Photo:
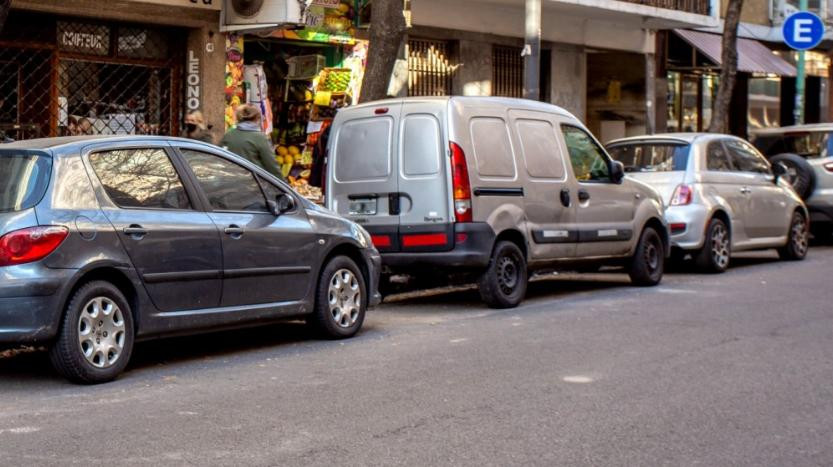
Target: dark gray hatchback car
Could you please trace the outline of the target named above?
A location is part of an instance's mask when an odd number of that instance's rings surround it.
[[[309,202],[263,170],[218,147],[180,138],[134,137],[75,137],[32,140],[0,146],[0,345],[48,344],[54,368],[73,381],[91,383],[112,380],[127,366],[135,340],[263,323],[292,316],[303,317],[329,338],[351,337],[361,328],[367,307],[379,303],[378,284],[380,257],[363,228]]]

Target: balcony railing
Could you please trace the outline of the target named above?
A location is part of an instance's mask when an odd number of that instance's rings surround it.
[[[631,3],[655,7],[680,11],[697,14],[706,15],[710,14],[710,0],[621,0],[626,2]]]

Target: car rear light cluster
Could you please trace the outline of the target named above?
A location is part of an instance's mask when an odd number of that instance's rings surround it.
[[[466,160],[465,155],[462,149],[457,143],[450,142],[452,169],[452,179],[455,216],[456,222],[471,222],[473,218],[472,214],[471,197],[471,190]]]
[[[692,199],[692,190],[690,186],[683,184],[679,184],[676,188],[671,198],[670,205],[673,206],[678,206],[687,205],[691,203]]]
[[[685,232],[686,228],[686,223],[671,223],[669,226],[672,235],[676,235]]]
[[[402,236],[402,246],[406,248],[415,247],[438,246],[442,246],[448,244],[448,236],[444,233],[431,233],[429,234],[410,234]]]
[[[23,264],[41,260],[53,252],[65,239],[68,235],[68,228],[60,226],[39,226],[10,232],[0,237],[0,267]]]
[[[824,168],[829,172],[833,173],[833,162],[829,162],[825,164],[824,163]]]
[[[388,235],[371,235],[371,239],[374,246],[378,248],[386,248],[392,245],[391,237]]]

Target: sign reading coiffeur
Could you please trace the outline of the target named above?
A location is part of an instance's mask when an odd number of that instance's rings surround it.
[[[181,7],[188,7],[215,10],[221,10],[222,0],[133,0],[131,1],[142,3],[149,3]]]

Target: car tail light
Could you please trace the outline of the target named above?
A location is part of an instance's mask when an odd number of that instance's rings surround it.
[[[829,163],[824,164],[824,168],[829,172],[833,173],[833,162],[829,162]]]
[[[43,259],[55,250],[65,239],[68,235],[68,228],[59,226],[39,226],[10,232],[0,237],[0,266],[10,266],[33,262]]]
[[[676,206],[687,205],[691,203],[692,199],[692,191],[690,186],[683,184],[679,184],[676,188],[672,196],[670,204],[672,206]]]
[[[672,236],[673,235],[681,233],[685,231],[687,226],[686,223],[672,223],[669,225]]]
[[[390,247],[392,243],[389,235],[371,235],[371,239],[374,246],[379,247]]]
[[[471,199],[471,191],[465,155],[461,147],[452,141],[450,145],[452,164],[452,177],[455,218],[457,222],[471,222],[473,218],[472,214]]]
[[[402,245],[407,248],[408,247],[440,246],[447,244],[448,238],[445,233],[436,233],[432,234],[418,234],[402,235]]]

